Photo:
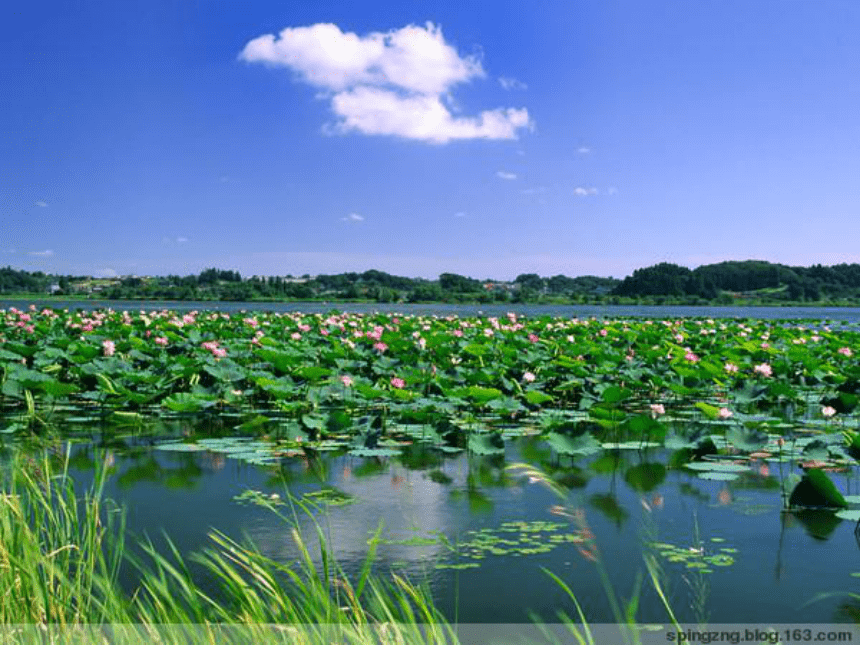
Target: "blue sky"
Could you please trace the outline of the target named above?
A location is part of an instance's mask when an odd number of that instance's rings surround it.
[[[860,6],[856,0],[570,0],[555,2],[353,2],[245,0],[52,1],[10,2],[0,25],[0,266],[87,275],[196,273],[209,266],[238,270],[244,275],[295,275],[378,269],[401,275],[431,277],[447,271],[482,278],[510,279],[521,273],[616,276],[665,260],[690,267],[730,259],[762,259],[796,265],[860,262]]]

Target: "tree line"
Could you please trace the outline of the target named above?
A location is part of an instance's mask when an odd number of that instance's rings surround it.
[[[98,278],[29,272],[8,267],[0,268],[0,294],[47,294],[112,299],[214,300],[252,301],[259,300],[317,300],[393,302],[498,302],[688,304],[704,304],[814,302],[853,304],[860,302],[860,264],[841,264],[830,266],[795,267],[763,261],[750,260],[721,262],[691,269],[667,262],[636,270],[622,280],[609,277],[519,274],[513,281],[481,280],[453,273],[442,273],[436,280],[398,276],[377,270],[326,275],[242,276],[238,271],[208,268],[195,275],[133,276]]]

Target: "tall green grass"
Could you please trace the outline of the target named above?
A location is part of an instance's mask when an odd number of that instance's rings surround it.
[[[184,558],[169,540],[166,552],[159,552],[150,540],[143,541],[140,555],[126,553],[124,512],[103,498],[104,468],[99,469],[92,484],[80,500],[66,466],[56,472],[48,455],[39,460],[21,458],[10,466],[0,497],[0,624],[75,629],[85,625],[126,625],[135,637],[145,633],[147,642],[186,642],[188,635],[206,642],[222,642],[230,629],[245,642],[269,642],[279,633],[289,643],[378,643],[381,634],[390,643],[455,643],[456,635],[435,607],[427,591],[396,575],[386,582],[370,574],[375,552],[369,552],[358,580],[351,583],[328,550],[320,527],[316,527],[321,548],[322,567],[318,567],[295,525],[290,532],[300,555],[295,562],[284,564],[268,558],[251,545],[241,543],[217,531],[210,534],[211,546],[193,557],[217,583],[209,593],[196,583]],[[123,590],[119,582],[120,569],[127,566],[137,573],[138,585],[132,593]],[[166,626],[194,626],[191,631]],[[273,630],[272,625],[294,626]]]

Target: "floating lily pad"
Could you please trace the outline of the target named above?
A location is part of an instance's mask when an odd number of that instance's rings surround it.
[[[355,503],[357,501],[355,497],[342,491],[332,488],[324,488],[320,490],[304,494],[301,498],[314,503],[329,506],[341,506]]]
[[[159,450],[179,452],[198,452],[208,449],[204,446],[200,445],[197,443],[173,442],[165,442],[154,445],[154,448]]]
[[[706,471],[698,474],[698,478],[700,479],[716,481],[733,481],[739,479],[740,475],[738,473],[724,472]]]
[[[715,566],[729,566],[735,563],[735,559],[731,556],[727,554],[715,554],[717,555],[707,556],[704,558],[706,562]]]
[[[685,464],[685,468],[693,470],[727,473],[738,473],[750,471],[749,466],[732,463],[726,463],[715,461],[698,461]]]
[[[649,448],[655,448],[660,447],[661,444],[649,441],[628,441],[626,442],[607,442],[601,444],[604,449],[609,450],[643,450]]]

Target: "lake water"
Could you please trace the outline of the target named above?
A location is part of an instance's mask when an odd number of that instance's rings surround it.
[[[576,607],[540,567],[559,575],[571,588],[592,622],[615,622],[594,556],[604,565],[615,592],[630,598],[638,575],[645,576],[638,617],[642,621],[665,621],[666,614],[648,581],[642,553],[652,553],[660,566],[672,607],[681,622],[846,622],[860,606],[843,596],[816,600],[816,595],[857,590],[860,553],[854,522],[839,520],[830,511],[783,514],[783,482],[797,465],[763,460],[734,482],[708,481],[687,469],[665,469],[669,453],[663,449],[605,451],[591,458],[558,457],[536,437],[508,442],[505,456],[447,455],[415,445],[398,457],[369,458],[321,453],[314,460],[291,458],[269,466],[254,465],[220,452],[174,452],[153,448],[159,440],[117,436],[107,433],[71,445],[73,473],[83,483],[90,478],[94,461],[109,458],[116,468],[105,493],[128,507],[128,528],[157,540],[164,530],[185,554],[207,545],[207,533],[215,528],[237,538],[246,535],[268,556],[287,563],[298,556],[287,526],[267,509],[235,499],[250,490],[284,499],[333,488],[351,504],[323,505],[315,514],[346,573],[358,574],[371,538],[382,523],[381,543],[374,571],[381,575],[391,570],[428,585],[447,617],[462,622],[529,622],[530,610],[553,622],[559,609],[574,617]],[[570,490],[563,501],[537,481],[504,470],[507,465],[525,461],[559,478]],[[845,494],[860,493],[856,471],[834,476]],[[314,545],[311,519],[299,511],[297,517],[310,544]]]
[[[0,309],[22,308],[34,303],[38,308],[48,307],[73,310],[77,309],[90,310],[101,308],[132,311],[169,309],[178,311],[211,310],[227,312],[255,311],[325,313],[334,310],[356,313],[395,313],[419,315],[495,316],[503,317],[508,311],[527,316],[602,317],[678,318],[683,317],[760,319],[764,320],[803,319],[849,323],[860,323],[860,308],[848,307],[757,307],[578,305],[486,304],[387,304],[365,303],[278,303],[179,301],[98,300],[81,301],[61,300],[5,300],[0,297]]]

